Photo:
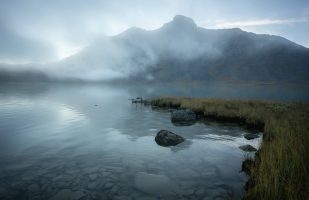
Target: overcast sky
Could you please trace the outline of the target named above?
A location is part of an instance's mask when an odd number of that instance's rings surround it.
[[[193,18],[198,25],[207,28],[229,28],[238,27],[244,30],[258,33],[273,34],[282,36],[304,46],[309,47],[309,0],[303,0],[157,0],[153,1],[142,0],[27,0],[0,0],[0,62],[13,63],[44,62],[55,61],[74,54],[96,38],[102,35],[115,35],[130,27],[135,26],[151,30],[158,28],[170,20],[177,14],[181,14]]]

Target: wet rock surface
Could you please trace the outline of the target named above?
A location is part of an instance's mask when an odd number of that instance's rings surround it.
[[[259,134],[251,133],[247,133],[249,134],[245,134],[244,137],[248,140],[250,140],[255,139],[260,137]]]
[[[196,115],[192,110],[175,110],[171,112],[171,121],[174,125],[179,126],[186,126],[193,125],[196,121],[197,116]]]
[[[85,155],[69,159],[55,158],[55,157],[44,159],[44,162],[36,162],[12,169],[19,160],[13,159],[7,163],[9,165],[0,168],[0,199],[7,200],[25,199],[34,200],[40,199],[55,200],[99,200],[103,199],[122,200],[154,200],[159,199],[174,200],[178,199],[187,200],[201,200],[207,197],[214,199],[221,197],[226,197],[226,191],[218,192],[218,188],[229,187],[220,185],[214,186],[215,180],[205,181],[219,173],[217,168],[209,169],[211,168],[197,170],[189,168],[184,165],[182,170],[178,171],[165,171],[169,173],[163,173],[161,166],[172,169],[175,163],[171,160],[170,162],[163,161],[156,164],[148,162],[141,162],[133,159],[131,162],[136,164],[133,169],[129,167],[132,164],[107,155],[99,155],[93,156]],[[203,162],[192,159],[193,160],[184,160],[183,163],[189,162],[203,165]],[[140,168],[147,171],[138,171]],[[106,165],[107,161],[112,162]],[[208,192],[213,190],[213,194]]]
[[[160,130],[157,134],[155,138],[156,143],[161,146],[174,146],[185,141],[185,138],[172,132],[165,130]]]
[[[254,147],[250,145],[243,145],[239,147],[241,149],[246,152],[254,152],[258,150]]]
[[[21,134],[16,134],[16,145],[1,146],[4,151],[0,151],[0,200],[47,200],[52,199],[105,200],[122,199],[135,200],[178,200],[227,199],[228,191],[234,191],[238,194],[244,194],[243,186],[248,177],[243,173],[239,172],[241,163],[243,159],[243,152],[235,148],[235,144],[251,144],[251,141],[244,141],[242,128],[209,124],[196,123],[192,126],[176,127],[170,122],[170,116],[168,112],[152,112],[150,107],[144,110],[134,105],[127,110],[131,111],[122,113],[110,122],[111,114],[100,109],[109,107],[114,111],[110,105],[104,106],[100,104],[95,110],[91,102],[89,113],[82,115],[77,111],[69,109],[60,110],[64,117],[69,121],[63,124],[63,128],[59,128],[58,112],[54,113],[57,118],[49,117],[40,122],[36,120],[43,118],[40,111],[35,119],[37,125],[25,132],[25,128],[21,127]],[[187,140],[175,146],[163,148],[154,142],[154,136],[162,127],[175,133],[183,133]],[[21,121],[27,125],[33,121],[27,121],[28,113]],[[102,113],[107,113],[106,120],[102,120]],[[52,123],[41,127],[45,120]],[[15,127],[15,120],[11,126]],[[259,140],[252,140],[253,144]],[[35,110],[30,107],[31,113]],[[92,113],[97,110],[99,114]],[[46,104],[45,100],[42,104]]]
[[[167,176],[163,175],[152,174],[141,172],[140,172],[136,174],[134,184],[136,189],[149,194],[161,196],[159,195],[161,194],[166,194],[171,193],[175,190],[176,186]],[[160,194],[159,193],[158,195],[158,191],[160,191]]]

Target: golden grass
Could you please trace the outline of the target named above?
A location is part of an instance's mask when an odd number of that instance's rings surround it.
[[[150,103],[154,106],[165,107],[177,107],[191,109],[198,113],[203,113],[205,117],[232,119],[243,121],[250,125],[263,128],[264,133],[263,140],[261,147],[258,151],[249,172],[250,178],[248,191],[244,199],[289,199],[293,200],[302,199],[308,199],[309,195],[309,104],[294,102],[278,102],[254,100],[231,100],[209,99],[177,98],[173,97],[153,99]]]

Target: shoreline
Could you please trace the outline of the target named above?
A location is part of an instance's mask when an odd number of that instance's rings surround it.
[[[166,97],[162,98],[157,98],[150,101],[151,106],[165,108],[188,109],[193,111],[200,117],[218,120],[224,122],[238,122],[263,132],[263,140],[261,146],[256,153],[253,160],[249,158],[245,159],[242,164],[242,170],[246,172],[250,177],[245,187],[247,191],[243,199],[306,199],[309,195],[309,167],[308,163],[309,157],[309,147],[307,144],[309,140],[309,104],[296,102],[281,102],[257,100],[233,100],[211,99],[195,98]]]

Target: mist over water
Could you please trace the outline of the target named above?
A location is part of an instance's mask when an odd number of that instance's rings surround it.
[[[147,105],[148,100],[160,97],[179,97],[233,100],[254,100],[252,109],[258,111],[246,121],[261,124],[259,101],[285,102],[267,106],[266,112],[274,111],[266,120],[267,132],[275,133],[279,130],[298,133],[306,129],[306,105],[309,101],[309,1],[301,0],[296,2],[287,0],[275,1],[258,0],[246,1],[242,0],[224,1],[196,0],[158,0],[154,1],[136,0],[125,1],[117,0],[23,0],[1,1],[0,10],[0,200],[210,200],[241,199],[246,195],[266,195],[264,185],[270,186],[263,177],[265,172],[271,184],[279,178],[269,195],[294,194],[301,196],[306,192],[295,176],[305,167],[294,167],[293,163],[301,166],[303,148],[297,148],[292,154],[280,156],[291,143],[303,142],[302,136],[288,139],[277,134],[270,138],[272,149],[262,145],[263,149],[279,153],[275,162],[286,164],[290,161],[293,170],[287,173],[285,164],[279,172],[280,176],[272,174],[278,171],[268,171],[267,165],[263,165],[257,177],[264,181],[250,181],[245,169],[248,158],[255,158],[263,139],[263,133],[242,123],[221,122],[221,116],[227,116],[222,112],[218,121],[202,117],[188,110],[178,113],[190,113],[190,119],[194,118],[193,123],[172,123],[172,112],[177,108],[164,108]],[[156,136],[162,129],[184,137],[184,141],[175,146],[162,147]],[[261,163],[272,161],[265,152],[260,158]],[[295,120],[286,124],[287,117],[276,118],[283,113]],[[234,106],[221,105],[225,109],[235,111]]]
[[[242,195],[244,191],[243,187],[247,179],[246,175],[241,172],[241,164],[246,154],[237,147],[248,144],[258,147],[260,139],[249,141],[242,136],[246,133],[252,132],[237,124],[219,123],[208,121],[201,121],[191,126],[174,126],[170,120],[170,113],[166,111],[156,111],[144,106],[132,104],[127,99],[132,97],[141,96],[148,98],[160,96],[183,96],[225,98],[254,98],[290,100],[299,99],[308,100],[308,96],[303,94],[300,89],[296,90],[284,88],[281,92],[278,88],[244,85],[206,85],[202,88],[187,84],[181,85],[138,85],[76,84],[48,84],[13,83],[0,85],[0,199],[14,199],[28,196],[31,199],[39,198],[50,199],[62,199],[68,197],[91,199],[132,197],[132,199],[143,199],[153,197],[168,199],[188,199],[219,198],[224,199],[233,194]],[[179,134],[186,138],[186,142],[171,148],[158,146],[153,139],[160,129],[166,129]]]

